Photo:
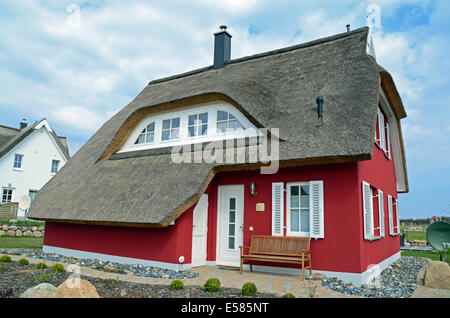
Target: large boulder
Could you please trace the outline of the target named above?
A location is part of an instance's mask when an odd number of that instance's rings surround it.
[[[22,231],[18,230],[16,230],[15,236],[19,236],[19,237],[23,236]]]
[[[38,231],[34,231],[33,234],[34,237],[42,237],[42,233]]]
[[[33,236],[33,232],[29,230],[25,230],[27,231],[23,232],[23,236],[25,236],[29,237]]]
[[[17,230],[17,226],[11,225],[7,227],[9,228],[7,229],[15,231]]]
[[[6,235],[11,236],[15,236],[16,233],[15,230],[8,230],[6,233]]]
[[[88,280],[79,279],[79,286],[74,286],[74,278],[69,278],[60,285],[47,296],[50,298],[100,298],[100,297],[94,285],[92,285]]]
[[[6,232],[4,230],[0,230],[0,236],[2,236],[6,235]]]
[[[2,225],[2,228],[1,229],[6,232],[6,231],[10,230],[9,229],[8,225]]]
[[[448,263],[437,261],[432,261],[425,267],[425,273],[423,281],[424,281],[424,287],[432,288],[445,289],[450,290],[450,267]]]
[[[44,298],[48,297],[49,294],[56,289],[56,287],[50,284],[46,283],[43,283],[28,289],[23,293],[22,293],[20,297],[23,298]]]

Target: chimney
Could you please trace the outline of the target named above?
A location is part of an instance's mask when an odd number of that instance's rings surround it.
[[[213,64],[214,69],[222,68],[230,61],[231,55],[231,35],[226,31],[227,27],[223,25],[219,27],[222,30],[214,34],[215,38],[214,51],[214,66]]]
[[[20,123],[20,128],[21,130],[27,127],[26,119],[22,119],[22,121]]]
[[[349,24],[346,25],[347,31],[348,32],[352,31],[351,30],[351,25]]]

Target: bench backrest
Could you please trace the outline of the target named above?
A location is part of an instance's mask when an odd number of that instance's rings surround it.
[[[276,255],[297,256],[301,255],[305,251],[309,251],[310,247],[310,237],[287,237],[265,236],[253,235],[251,241],[250,250],[250,254],[261,254]]]

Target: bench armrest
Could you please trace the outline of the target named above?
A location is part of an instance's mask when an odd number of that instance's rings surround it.
[[[250,247],[248,246],[239,246],[240,250],[240,254],[242,257],[243,253],[243,249],[248,248],[246,249],[250,249]]]

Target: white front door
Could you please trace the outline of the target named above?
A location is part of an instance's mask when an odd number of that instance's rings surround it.
[[[240,247],[243,243],[243,224],[244,202],[244,185],[234,185],[232,186],[219,186],[218,195],[218,214],[217,249],[217,263],[220,265],[239,266],[240,262]]]
[[[206,265],[206,261],[207,233],[207,228],[208,206],[208,194],[203,194],[197,204],[193,211],[193,221],[192,244],[192,267]]]

